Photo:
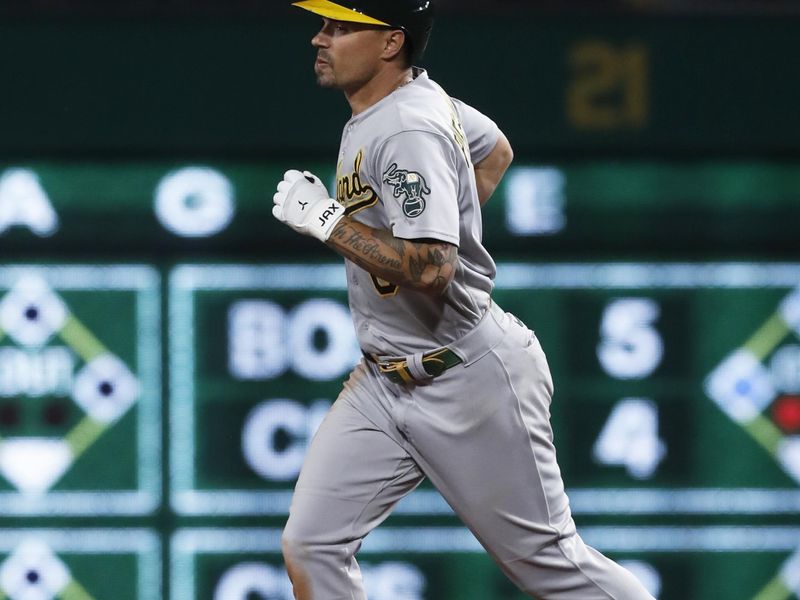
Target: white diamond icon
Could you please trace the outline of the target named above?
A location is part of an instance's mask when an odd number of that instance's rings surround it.
[[[21,543],[7,560],[0,567],[0,585],[7,596],[12,600],[50,600],[57,597],[71,581],[71,575],[67,567],[50,549],[45,543],[35,539],[30,539]]]
[[[725,359],[711,374],[706,381],[706,391],[709,397],[715,401],[726,414],[739,423],[746,423],[757,417],[776,396],[776,391],[769,372],[751,353],[744,350],[738,350]]]
[[[139,385],[136,378],[122,361],[110,354],[104,354],[92,360],[76,375],[73,391],[73,397],[75,401],[92,419],[101,423],[110,423],[120,418],[136,400],[139,394]]]
[[[49,287],[43,279],[37,276],[25,276],[20,279],[7,295],[0,300],[0,327],[14,340],[19,344],[28,347],[41,347],[64,326],[68,313],[66,305]]]

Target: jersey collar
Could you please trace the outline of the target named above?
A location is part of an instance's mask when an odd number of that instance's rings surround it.
[[[428,80],[429,78],[426,70],[418,67],[412,67],[413,79],[412,81],[396,89],[364,111],[353,117],[349,120],[346,126],[350,126],[358,122],[369,115],[378,110],[383,106],[393,101],[401,94],[407,90],[412,89],[424,81]]]

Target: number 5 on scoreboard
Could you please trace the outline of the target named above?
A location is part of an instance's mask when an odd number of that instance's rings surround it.
[[[641,398],[626,398],[619,401],[612,410],[593,447],[593,457],[599,463],[605,465],[624,466],[630,475],[637,479],[648,479],[652,477],[660,463],[666,455],[666,446],[658,436],[658,419],[657,408],[653,400]]]

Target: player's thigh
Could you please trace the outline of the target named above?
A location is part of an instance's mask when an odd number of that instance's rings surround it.
[[[552,440],[549,413],[551,387],[549,371],[537,341],[525,328],[514,330],[491,352],[472,365],[436,381],[428,389],[419,391],[418,411],[414,413],[413,432],[414,452],[426,473],[463,520],[489,545],[499,560],[513,560],[529,555],[556,535],[569,531],[573,526]]]
[[[424,477],[416,462],[403,447],[399,435],[392,431],[388,423],[375,424],[380,414],[369,418],[354,406],[353,394],[366,393],[364,389],[354,390],[352,385],[345,390],[326,416],[311,442],[293,495],[288,528],[295,530],[301,527],[303,536],[318,535],[326,539],[362,537],[387,516],[394,504],[416,487]]]

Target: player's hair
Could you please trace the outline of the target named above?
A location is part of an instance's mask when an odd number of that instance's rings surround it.
[[[415,65],[413,65],[415,54],[413,41],[410,35],[404,30],[405,39],[404,44],[402,50],[404,58],[404,66],[409,68]]]

